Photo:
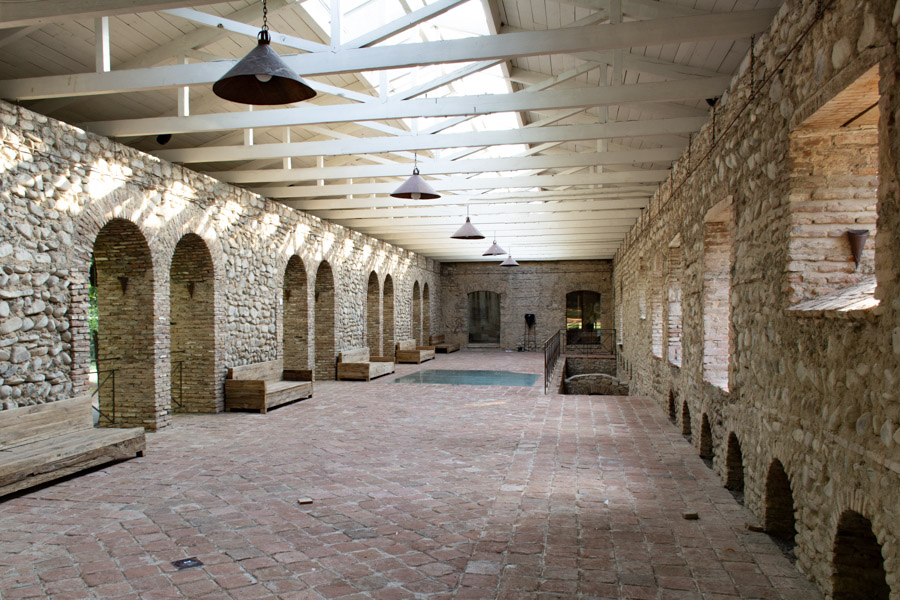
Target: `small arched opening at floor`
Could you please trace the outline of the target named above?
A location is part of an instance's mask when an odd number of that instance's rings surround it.
[[[766,480],[764,529],[781,548],[788,557],[794,560],[793,549],[795,545],[796,528],[793,497],[789,478],[781,462],[776,459],[770,465]]]
[[[692,436],[691,419],[690,410],[687,401],[685,400],[682,406],[682,424],[682,435],[686,437],[690,441],[692,440]]]
[[[668,416],[671,422],[674,423],[677,421],[677,417],[676,398],[674,390],[670,390],[668,396]]]
[[[832,595],[835,600],[888,600],[890,596],[890,589],[887,583],[881,547],[872,530],[871,522],[855,511],[848,510],[842,514],[839,521],[835,538],[833,560],[833,588]]]
[[[708,467],[712,468],[714,453],[712,432],[708,416],[705,412],[702,416],[700,439],[699,456],[706,463]]]
[[[744,498],[744,471],[742,451],[739,439],[733,431],[729,436],[726,453],[726,477],[725,486],[740,503],[743,504]]]

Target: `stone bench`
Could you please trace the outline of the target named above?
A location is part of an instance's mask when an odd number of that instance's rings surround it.
[[[284,369],[282,359],[234,367],[228,370],[225,386],[225,410],[245,409],[256,410],[264,414],[269,409],[294,401],[311,397],[313,393],[313,374],[311,370]]]
[[[399,363],[420,363],[435,358],[435,348],[432,346],[418,346],[414,339],[402,340],[396,343],[396,361]]]
[[[360,348],[341,352],[338,357],[337,370],[337,380],[363,380],[368,381],[375,378],[395,372],[395,365],[392,357],[370,356],[369,348]]]
[[[434,347],[436,353],[449,353],[457,351],[461,348],[458,343],[451,343],[445,342],[445,338],[444,334],[437,334],[429,336],[429,345]]]
[[[0,411],[0,496],[66,476],[105,463],[143,455],[146,446],[144,428],[94,428],[91,397],[86,395],[70,399]]]

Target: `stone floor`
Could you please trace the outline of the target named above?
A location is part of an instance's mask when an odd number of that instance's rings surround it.
[[[640,398],[542,395],[542,382],[530,388],[392,383],[394,377],[424,368],[494,369],[538,373],[543,367],[538,353],[460,352],[419,365],[400,365],[395,376],[368,382],[317,382],[313,398],[263,414],[181,415],[168,430],[150,435],[146,457],[119,463],[0,502],[0,598],[341,598],[345,599],[720,598],[820,598],[764,534],[748,532],[744,523],[754,518],[738,505],[666,417],[662,408]],[[197,556],[205,566],[178,571],[170,561]],[[699,521],[682,520],[686,507],[699,513]],[[313,498],[313,504],[298,505],[300,497]]]

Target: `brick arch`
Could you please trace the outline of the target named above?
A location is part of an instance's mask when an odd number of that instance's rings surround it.
[[[373,270],[369,272],[366,285],[366,331],[365,329],[366,345],[372,355],[382,355],[381,325],[382,320],[381,305],[381,286],[377,272]]]
[[[295,254],[290,257],[282,271],[282,302],[281,306],[283,338],[283,357],[285,368],[300,369],[307,369],[309,365],[309,326],[310,320],[308,275],[303,259]]]
[[[395,292],[394,279],[390,273],[387,273],[384,278],[382,289],[382,325],[383,347],[388,355],[392,355],[394,345],[396,341],[395,308],[396,301],[395,296]]]
[[[411,292],[412,298],[411,323],[411,336],[418,344],[422,344],[421,335],[422,305],[421,307],[421,288],[417,279],[413,284]]]
[[[887,581],[882,548],[875,535],[870,520],[854,510],[845,510],[838,520],[834,541],[833,553],[832,596],[835,600],[889,600],[891,594]]]
[[[789,545],[794,546],[796,533],[795,505],[789,476],[780,460],[775,459],[770,463],[766,478],[764,508],[764,530],[773,537]]]
[[[187,233],[177,242],[172,255],[169,273],[169,308],[171,372],[171,409],[175,412],[216,412],[222,405],[216,400],[221,396],[217,382],[217,325],[220,321],[216,314],[216,284],[215,269],[210,251],[203,239],[195,233]]]
[[[323,380],[334,379],[336,375],[335,363],[337,352],[337,297],[334,272],[331,265],[328,261],[324,260],[319,263],[315,276],[314,299],[314,333],[315,371],[316,379]]]
[[[127,219],[109,219],[98,232],[92,246],[92,254],[95,261],[99,323],[98,328],[98,376],[107,382],[99,389],[100,425],[126,427],[141,426],[155,430],[159,425],[157,417],[169,403],[164,397],[158,369],[158,336],[155,331],[158,304],[155,300],[158,286],[150,245],[138,226]]]

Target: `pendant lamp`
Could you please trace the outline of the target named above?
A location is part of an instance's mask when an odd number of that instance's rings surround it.
[[[506,259],[498,266],[508,267],[512,267],[519,266],[519,263],[512,258],[511,249]]]
[[[489,248],[482,256],[497,256],[506,254],[506,251],[499,246],[496,241],[496,233],[494,233],[494,239],[492,244]]]
[[[465,223],[450,237],[453,239],[458,239],[471,240],[484,239],[485,236],[480,233],[470,222],[468,204],[467,206],[467,215]]]
[[[281,105],[307,100],[316,96],[316,92],[311,88],[290,68],[282,60],[270,46],[271,39],[268,31],[266,2],[263,0],[263,26],[258,35],[258,45],[213,85],[213,92],[221,98],[234,102],[253,105]]]
[[[417,156],[416,158],[413,173],[407,180],[390,195],[391,197],[416,200],[425,199],[437,199],[441,196],[419,175],[419,171],[417,167]]]

